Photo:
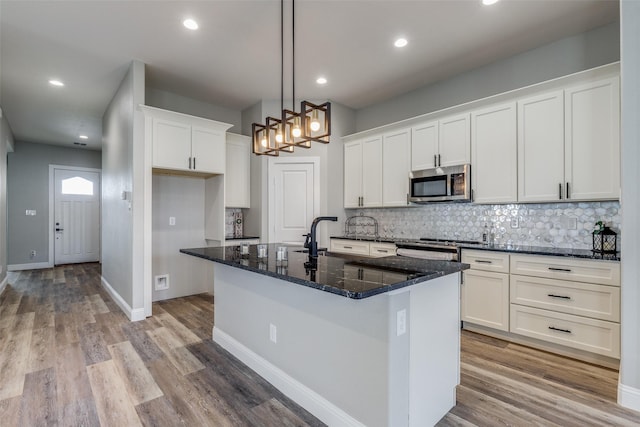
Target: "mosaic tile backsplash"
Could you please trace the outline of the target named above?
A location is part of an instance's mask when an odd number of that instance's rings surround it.
[[[411,238],[427,237],[436,238],[481,241],[485,223],[495,231],[495,244],[505,244],[582,249],[592,249],[592,232],[597,221],[602,221],[618,233],[618,247],[620,247],[620,232],[621,208],[619,202],[592,202],[586,203],[529,204],[493,205],[479,205],[456,203],[439,203],[431,205],[402,208],[364,209],[350,209],[346,211],[347,216],[363,214],[377,219],[380,237]]]

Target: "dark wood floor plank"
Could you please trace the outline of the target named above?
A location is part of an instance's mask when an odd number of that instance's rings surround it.
[[[188,426],[187,421],[176,412],[171,402],[164,396],[143,403],[136,406],[136,410],[141,421],[144,426],[152,427],[161,426],[171,426],[175,427],[182,426]]]
[[[80,343],[84,354],[86,366],[106,361],[111,359],[111,355],[109,351],[106,343],[102,336],[99,326],[95,323],[85,323],[77,329],[80,337]]]
[[[252,411],[264,425],[276,427],[280,426],[285,427],[308,427],[308,425],[297,416],[275,399],[271,399],[252,409]]]
[[[56,378],[55,369],[53,367],[30,373],[26,375],[21,404],[21,415],[19,425],[30,426],[50,426],[58,424],[58,414]]]

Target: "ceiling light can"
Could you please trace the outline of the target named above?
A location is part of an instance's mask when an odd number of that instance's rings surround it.
[[[404,47],[408,44],[408,43],[407,39],[403,38],[399,38],[394,42],[394,46],[399,47],[397,48]]]
[[[199,27],[198,23],[194,20],[190,18],[183,20],[183,25],[188,29],[193,30],[197,30]]]
[[[50,81],[49,79],[49,84],[53,86],[61,87],[65,85],[64,84],[62,81],[55,79],[51,79]]]

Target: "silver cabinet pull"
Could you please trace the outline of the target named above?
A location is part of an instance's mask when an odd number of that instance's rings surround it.
[[[549,326],[548,329],[555,331],[571,334],[572,332],[572,331],[567,329],[557,328],[553,326]]]
[[[388,253],[388,250],[384,249],[377,249],[378,252],[384,253]]]
[[[353,249],[353,247],[349,246],[343,246],[345,250],[346,249]]]
[[[572,271],[571,269],[561,268],[549,267],[547,268],[551,271],[564,272],[570,272]]]
[[[551,294],[547,294],[548,297],[562,299],[569,300],[573,299],[569,296],[559,295]]]
[[[192,165],[191,160],[193,158],[189,157],[188,162],[188,167],[189,169],[193,168],[191,166],[191,163]]]
[[[437,161],[437,156],[438,155],[434,154],[434,167],[437,167],[438,166]]]
[[[475,262],[479,263],[488,264],[492,264],[492,261],[486,260],[475,260]]]

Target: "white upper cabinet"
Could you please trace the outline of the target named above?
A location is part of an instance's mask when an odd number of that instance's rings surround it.
[[[471,146],[472,150],[472,187],[474,191],[474,203],[511,203],[517,201],[517,143],[516,120],[516,103],[512,102],[475,111],[471,114],[472,126]]]
[[[344,208],[356,208],[361,206],[362,188],[362,141],[349,142],[344,144]]]
[[[438,166],[452,166],[470,163],[471,159],[470,138],[470,114],[463,114],[444,118],[439,121],[439,151]]]
[[[225,185],[225,206],[232,208],[250,208],[250,172],[251,138],[247,136],[228,133],[226,136],[226,162]]]
[[[377,207],[382,206],[382,169],[383,165],[382,150],[382,136],[373,136],[363,140],[362,153],[362,199],[361,206],[366,207]]]
[[[619,78],[615,77],[565,89],[565,198],[572,200],[589,200],[618,199],[620,195],[620,93]]]
[[[226,132],[232,125],[198,117],[147,106],[141,106],[147,121],[147,131],[151,131],[152,151],[152,167],[166,171],[186,172],[188,174],[199,175],[225,174],[226,159],[225,150]]]
[[[619,199],[620,187],[620,108],[619,79],[614,77],[536,96],[518,101],[518,201],[523,202],[582,201]]]
[[[408,206],[409,177],[410,167],[410,153],[411,129],[403,129],[395,132],[384,134],[382,145],[383,188],[382,195],[383,206]]]
[[[470,114],[465,113],[418,125],[412,127],[411,144],[411,171],[435,168],[439,166],[449,166],[465,164],[471,162],[470,139]]]
[[[439,138],[438,133],[439,129],[438,125],[438,121],[433,121],[427,123],[412,127],[411,148],[411,170],[415,171],[435,168],[437,163],[438,145]]]
[[[562,198],[564,183],[564,122],[563,118],[564,110],[563,91],[560,90],[524,99],[518,101],[518,201],[523,202],[557,201]]]

